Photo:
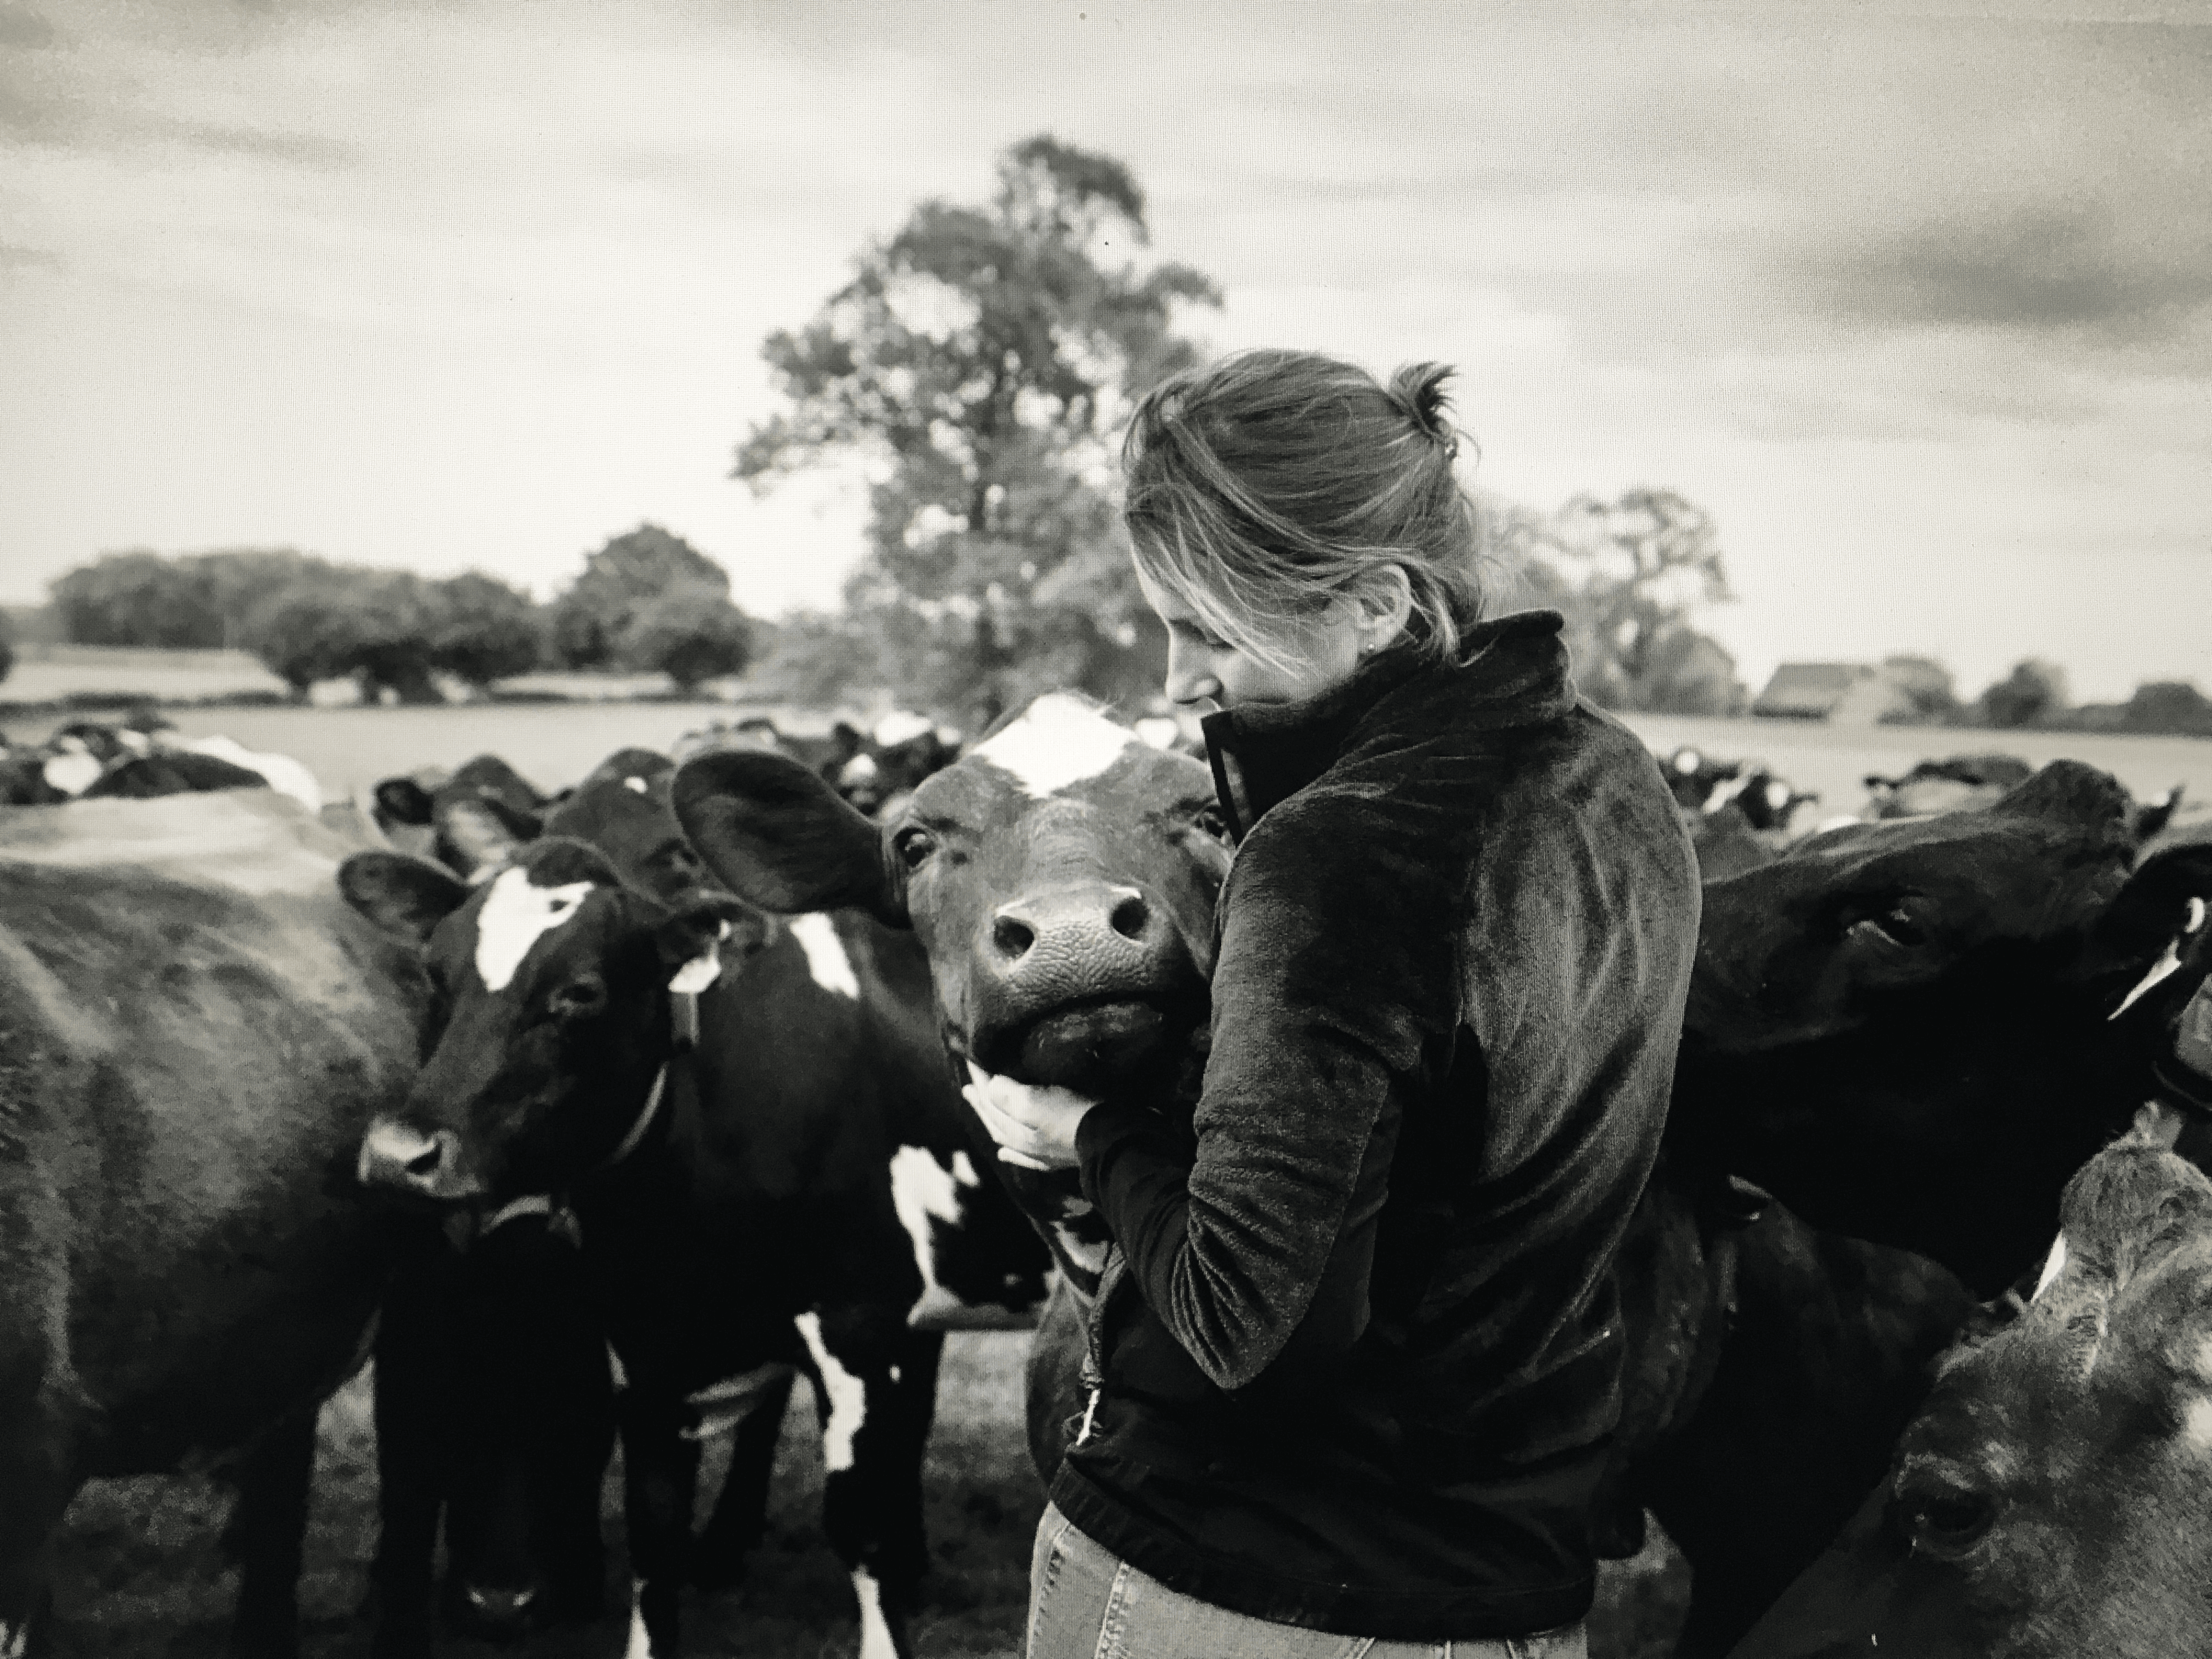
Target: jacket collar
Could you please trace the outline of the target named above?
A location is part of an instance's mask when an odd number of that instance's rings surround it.
[[[1352,745],[1356,732],[1387,702],[1423,729],[1501,729],[1548,722],[1566,712],[1575,700],[1559,611],[1540,610],[1514,613],[1468,629],[1457,660],[1437,665],[1407,650],[1387,651],[1360,667],[1345,684],[1306,700],[1217,711],[1201,721],[1219,801],[1234,839],[1239,840],[1266,811],[1322,775]]]

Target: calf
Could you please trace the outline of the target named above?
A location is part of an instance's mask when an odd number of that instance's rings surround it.
[[[913,927],[928,953],[946,1046],[985,1070],[1097,1095],[1117,1091],[1188,1114],[1198,1093],[1213,951],[1213,905],[1231,855],[1205,765],[1152,747],[1074,699],[1046,698],[921,787],[902,812],[878,828],[799,769],[770,757],[727,754],[693,760],[678,775],[674,799],[693,845],[738,892],[775,910],[852,902]],[[1628,1553],[1649,1502],[1680,1533],[1699,1571],[1687,1652],[1718,1653],[1813,1556],[1878,1472],[1890,1438],[1917,1397],[1919,1368],[1966,1310],[1966,1296],[1939,1269],[1889,1253],[1816,1238],[1778,1208],[1763,1216],[1725,1181],[1680,1156],[1666,1161],[1635,1216],[1616,1269],[1631,1349],[1620,1451],[1601,1528]],[[1027,1413],[1032,1454],[1048,1479],[1081,1406],[1078,1384],[1086,1295],[1096,1288],[1105,1237],[1071,1180],[1000,1164],[1000,1176],[1054,1240],[1067,1277],[1031,1353]],[[1738,1355],[1724,1352],[1731,1320],[1741,1317],[1762,1340]],[[1813,1480],[1779,1475],[1791,1463],[1820,1470]]]
[[[228,1460],[243,1475],[240,1510],[229,1534],[246,1561],[231,1647],[240,1654],[287,1656],[295,1651],[295,1594],[319,1402],[359,1364],[386,1269],[382,1231],[353,1192],[354,1152],[370,1121],[404,1098],[428,991],[416,962],[337,902],[331,878],[349,845],[266,791],[90,801],[0,817],[0,1655],[45,1651],[48,1540],[84,1480]]]
[[[2172,1151],[2181,1118],[2172,1107],[2147,1106],[2130,1131],[2069,1182],[2059,1209],[2060,1232],[2030,1298],[2000,1308],[1943,1361],[1940,1380],[1899,1440],[1886,1477],[1838,1542],[1736,1649],[1737,1659],[1831,1659],[1895,1652],[1933,1659],[2064,1659],[2090,1654],[2127,1659],[2212,1655],[2212,1179]]]
[[[405,1105],[373,1125],[361,1152],[363,1178],[456,1206],[489,1206],[549,1192],[579,1218],[590,1297],[629,1378],[621,1402],[633,1576],[633,1652],[678,1650],[678,1595],[691,1565],[690,1508],[701,1431],[777,1392],[793,1364],[812,1375],[825,1425],[825,1524],[853,1577],[869,1657],[909,1652],[903,1628],[925,1562],[918,1478],[943,1330],[954,1324],[1026,1322],[1042,1299],[1044,1252],[999,1194],[975,1174],[981,1158],[927,1018],[927,969],[910,947],[864,917],[814,915],[766,928],[745,905],[688,884],[655,781],[641,769],[579,793],[562,822],[621,852],[557,833],[530,845],[490,881],[473,890],[438,868],[387,852],[349,860],[341,882],[354,905],[422,946],[440,997],[424,1036],[429,1060]],[[739,1445],[764,1478],[774,1422]],[[738,972],[708,965],[749,944],[757,947]],[[696,1027],[673,997],[697,994]],[[679,1032],[696,1029],[697,1048],[679,1054]]]

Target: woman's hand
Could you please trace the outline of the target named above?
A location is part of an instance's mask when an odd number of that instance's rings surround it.
[[[972,1081],[962,1090],[1000,1148],[999,1158],[1012,1165],[1042,1171],[1075,1167],[1079,1162],[1075,1146],[1076,1133],[1083,1116],[1097,1103],[1064,1089],[1046,1085],[1028,1085],[1006,1077],[986,1073],[971,1060],[967,1064]]]

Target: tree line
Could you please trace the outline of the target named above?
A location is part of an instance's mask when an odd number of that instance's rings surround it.
[[[53,582],[49,604],[64,639],[88,645],[245,649],[301,697],[318,681],[352,679],[366,701],[441,702],[441,677],[481,693],[497,682],[543,667],[665,672],[680,690],[743,670],[752,658],[754,624],[729,599],[729,577],[721,566],[667,531],[648,524],[606,542],[565,590],[544,606],[520,588],[477,571],[443,579],[331,561],[290,549],[232,550],[168,557],[144,550],[110,553]]]
[[[1038,135],[1002,152],[988,201],[919,203],[896,230],[860,251],[848,280],[799,328],[771,332],[762,348],[781,404],[738,444],[732,475],[763,495],[809,468],[856,470],[870,480],[865,548],[835,607],[761,624],[735,607],[721,567],[652,525],[611,539],[550,605],[481,574],[437,580],[329,563],[299,553],[114,554],[60,580],[53,595],[69,638],[92,643],[244,645],[293,686],[349,675],[370,695],[428,696],[441,673],[477,687],[538,665],[665,671],[684,689],[747,666],[762,694],[823,707],[880,690],[972,731],[1043,690],[1073,687],[1132,709],[1155,696],[1164,672],[1164,641],[1134,581],[1114,496],[1121,429],[1146,389],[1206,356],[1190,325],[1222,304],[1218,285],[1188,264],[1151,258],[1145,193],[1117,159]],[[1640,488],[1540,513],[1486,494],[1477,495],[1480,537],[1499,603],[1553,605],[1565,615],[1577,684],[1598,703],[1618,709],[1728,716],[1749,703],[1732,657],[1697,623],[1731,593],[1717,528],[1708,513],[1673,490]],[[1940,663],[1893,657],[1883,670],[1905,692],[1904,720],[2008,728],[2092,719],[2068,707],[2063,673],[2031,660],[1967,703]],[[2212,707],[2189,685],[2142,687],[2106,728],[2212,732]]]

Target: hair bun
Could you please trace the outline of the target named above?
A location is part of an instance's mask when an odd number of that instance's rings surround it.
[[[1448,456],[1457,454],[1456,428],[1451,418],[1451,401],[1444,387],[1455,371],[1448,364],[1428,362],[1401,366],[1392,376],[1387,391],[1421,433],[1446,449]]]

